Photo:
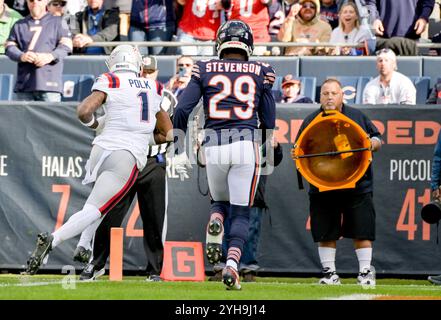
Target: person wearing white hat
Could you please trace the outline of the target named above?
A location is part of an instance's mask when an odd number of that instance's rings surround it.
[[[397,62],[395,53],[390,49],[382,49],[377,52],[377,57],[376,64],[379,76],[371,80],[366,86],[363,92],[363,104],[403,104],[416,105],[416,89],[411,80],[403,74],[397,71]]]

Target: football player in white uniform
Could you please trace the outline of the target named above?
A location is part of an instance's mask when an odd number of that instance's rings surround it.
[[[106,62],[110,72],[100,75],[96,80],[92,88],[92,92],[77,108],[78,117],[83,125],[96,130],[99,126],[99,121],[95,118],[94,113],[102,104],[106,111],[102,133],[94,139],[90,157],[86,165],[86,176],[83,183],[96,182],[82,210],[74,214],[66,223],[53,233],[39,233],[37,241],[37,245],[27,263],[26,274],[35,274],[50,251],[64,241],[79,234],[90,225],[96,223],[119,202],[130,189],[136,180],[139,171],[144,168],[147,158],[148,145],[156,139],[157,143],[173,140],[172,125],[168,114],[160,109],[162,85],[158,82],[140,77],[142,58],[137,48],[130,45],[120,45],[114,49]],[[154,134],[155,126],[158,132]]]

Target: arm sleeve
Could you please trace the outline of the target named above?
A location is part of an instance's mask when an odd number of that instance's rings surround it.
[[[261,123],[261,128],[264,129],[274,129],[275,127],[275,102],[274,97],[270,89],[266,88],[265,88],[262,96],[259,108],[259,116]]]
[[[380,139],[381,141],[381,135],[379,131],[375,125],[373,123],[367,116],[363,115],[364,120],[365,124],[366,130],[370,138],[376,137]]]
[[[14,24],[13,28],[11,30],[8,38],[6,42],[6,47],[5,54],[12,60],[16,62],[20,62],[20,58],[21,56],[24,52],[19,48],[18,47],[18,39],[17,28],[17,24]]]
[[[431,189],[433,190],[437,189],[440,185],[440,181],[441,161],[441,130],[438,137],[437,143],[434,150],[434,154],[432,164],[431,185]]]
[[[273,69],[269,65],[266,69],[264,74],[263,89],[262,95],[259,106],[258,113],[261,124],[261,129],[275,129],[275,104],[274,95],[272,94],[272,90],[273,84],[275,80],[276,75]]]
[[[376,0],[365,0],[365,5],[367,8],[369,12],[370,20],[371,24],[374,20],[381,18],[379,16],[379,13],[377,7]]]
[[[91,90],[92,92],[95,91],[99,91],[109,94],[109,93],[111,86],[111,79],[109,79],[110,75],[108,78],[107,74],[103,74],[96,78]]]
[[[435,2],[435,0],[421,0],[417,2],[417,12],[421,12],[421,13],[418,18],[422,18],[429,22],[429,19],[432,12],[434,8]]]
[[[69,27],[67,23],[64,19],[60,19],[60,24],[61,24],[58,35],[58,42],[57,46],[53,52],[51,53],[54,57],[56,62],[63,59],[72,52],[72,40],[71,33]]]
[[[202,95],[200,83],[193,75],[192,78],[180,97],[179,96],[178,102],[173,119],[173,125],[175,129],[179,129],[186,133],[187,127],[188,119],[190,114],[194,108],[198,103]]]

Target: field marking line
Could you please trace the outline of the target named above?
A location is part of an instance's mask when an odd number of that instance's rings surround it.
[[[345,295],[333,297],[326,297],[319,300],[374,300],[380,297],[387,296],[387,295],[363,294],[352,294],[350,295]]]

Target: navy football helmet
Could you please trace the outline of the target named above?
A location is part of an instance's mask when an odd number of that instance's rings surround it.
[[[216,47],[219,57],[222,58],[222,50],[230,48],[234,48],[243,50],[246,54],[249,59],[252,53],[254,48],[253,41],[253,34],[251,29],[245,22],[238,20],[231,20],[226,22],[219,28],[217,32],[216,43]]]

